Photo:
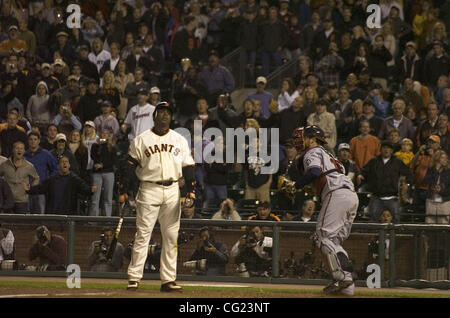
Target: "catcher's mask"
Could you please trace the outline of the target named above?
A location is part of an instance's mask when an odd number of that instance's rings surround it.
[[[305,150],[305,140],[304,142],[305,137],[311,138],[315,137],[317,142],[322,145],[327,143],[323,130],[319,127],[315,125],[310,125],[312,126],[300,127],[295,129],[292,135],[295,147],[296,147],[298,151],[302,151]]]

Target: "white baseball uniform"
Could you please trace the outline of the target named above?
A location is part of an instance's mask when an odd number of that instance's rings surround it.
[[[148,130],[153,128],[154,124],[153,118],[153,114],[155,107],[148,103],[143,106],[136,105],[131,108],[128,113],[125,119],[124,123],[131,126],[131,131],[128,136],[130,141],[144,132]]]
[[[135,138],[130,144],[129,153],[139,164],[136,170],[136,175],[140,181],[140,185],[136,200],[137,205],[136,220],[137,231],[135,237],[131,261],[128,268],[129,280],[138,281],[142,278],[144,266],[147,256],[149,242],[157,219],[161,225],[162,244],[160,274],[162,284],[175,281],[176,277],[177,257],[177,242],[181,212],[179,184],[175,182],[182,177],[182,167],[195,165],[187,140],[181,135],[171,129],[164,136],[159,136],[149,129]],[[175,181],[169,186],[159,185],[154,182]]]
[[[319,248],[326,246],[330,251],[336,255],[340,252],[344,253],[348,257],[347,253],[342,246],[343,241],[347,239],[350,234],[352,224],[357,211],[359,201],[352,182],[344,173],[345,169],[342,164],[332,155],[322,147],[318,146],[307,150],[299,164],[299,169],[306,171],[315,167],[321,169],[321,176],[311,183],[319,197],[320,195],[322,205],[317,222],[316,231],[314,237]]]

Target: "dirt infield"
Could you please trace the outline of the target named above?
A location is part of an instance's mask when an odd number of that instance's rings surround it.
[[[323,286],[272,284],[195,282],[182,281],[178,283],[184,287],[184,293],[170,294],[159,292],[160,282],[155,280],[144,280],[137,291],[131,292],[126,290],[126,281],[114,279],[83,279],[80,289],[70,289],[66,287],[66,278],[1,277],[0,283],[0,298],[33,298],[37,297],[66,298],[76,298],[80,297],[87,298],[322,298],[327,297],[322,292]],[[404,288],[397,288],[393,289],[385,288],[375,290],[357,286],[354,297],[363,298],[396,297],[440,297],[450,298],[450,291],[432,290],[420,290]]]

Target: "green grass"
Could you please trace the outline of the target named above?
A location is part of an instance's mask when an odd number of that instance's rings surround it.
[[[205,293],[205,297],[210,297],[215,295],[210,292],[228,292],[244,293],[250,297],[264,294],[269,294],[274,297],[278,295],[284,295],[288,294],[294,297],[300,295],[319,296],[323,295],[321,289],[278,288],[270,287],[225,287],[203,286],[182,286],[186,292]],[[425,292],[413,292],[393,290],[392,291],[386,290],[381,291],[377,290],[355,290],[355,297],[393,298],[450,298],[450,293],[440,292],[429,293]],[[66,284],[62,282],[44,282],[22,281],[0,281],[0,287],[19,287],[36,288],[45,291],[45,288],[59,288],[67,290]],[[125,286],[124,283],[98,283],[89,282],[80,284],[82,288],[90,289],[109,290],[124,290]],[[159,285],[142,284],[138,290],[159,291]]]

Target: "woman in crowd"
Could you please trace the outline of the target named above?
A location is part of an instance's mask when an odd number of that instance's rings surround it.
[[[127,98],[123,97],[124,92],[127,84],[134,81],[134,75],[127,70],[126,63],[124,60],[120,60],[116,68],[116,73],[114,78],[115,80],[115,86],[118,90],[120,94],[120,103],[117,108],[118,112],[118,119],[125,120],[127,108],[128,102]]]
[[[48,105],[49,96],[47,84],[43,81],[40,81],[36,87],[36,94],[31,96],[28,101],[26,115],[29,120],[35,124],[47,124],[51,121],[50,115],[50,111]]]
[[[448,154],[444,150],[439,150],[433,155],[431,167],[427,171],[423,183],[429,185],[426,203],[426,216],[425,223],[450,224],[450,170]]]
[[[293,101],[299,94],[296,88],[292,79],[288,77],[283,79],[282,84],[281,90],[278,96],[278,111],[281,112],[281,111],[290,107]]]
[[[81,135],[79,130],[75,129],[69,133],[68,138],[69,142],[68,146],[71,151],[74,155],[80,169],[80,177],[84,179],[85,181],[89,181],[87,172],[88,156],[88,150],[84,144],[81,140]]]
[[[117,152],[115,146],[108,130],[102,130],[100,137],[92,146],[91,153],[91,158],[93,161],[93,185],[97,186],[98,190],[92,197],[90,213],[91,216],[100,216],[99,205],[100,198],[102,191],[104,198],[104,208],[106,216],[112,216],[112,203],[114,183],[114,175],[116,152]]]
[[[94,122],[90,121],[87,121],[84,126],[84,128],[82,133],[81,140],[85,147],[87,148],[88,152],[88,156],[87,171],[88,175],[91,175],[93,167],[93,161],[91,158],[91,149],[93,144],[97,142],[98,136],[97,136]]]
[[[117,87],[116,86],[115,77],[112,71],[108,70],[109,71],[106,71],[102,79],[102,84],[100,89],[100,93],[104,95],[105,99],[111,102],[112,106],[115,108],[119,107],[121,101],[120,100],[120,93]]]
[[[369,49],[366,43],[361,43],[358,47],[357,53],[354,60],[353,67],[353,72],[357,75],[359,75],[362,70],[367,68],[369,67],[368,60]]]
[[[304,103],[303,110],[305,114],[306,118],[311,114],[315,112],[316,110],[315,103],[318,99],[318,95],[317,90],[309,86],[304,89],[302,97],[303,97]]]

